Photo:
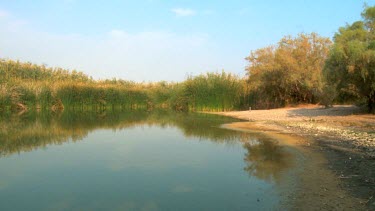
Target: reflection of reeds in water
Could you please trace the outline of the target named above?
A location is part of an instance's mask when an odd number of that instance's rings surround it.
[[[58,145],[71,141],[75,142],[81,140],[91,132],[97,129],[105,129],[120,130],[144,125],[151,127],[155,126],[164,128],[171,127],[176,127],[180,129],[184,136],[198,139],[211,141],[215,143],[233,144],[242,143],[246,151],[244,160],[246,164],[245,170],[251,175],[263,180],[279,182],[283,171],[291,167],[292,154],[268,138],[259,134],[250,134],[219,128],[221,124],[227,123],[233,120],[225,117],[204,114],[186,113],[179,113],[167,111],[156,111],[152,112],[140,111],[133,111],[131,112],[109,112],[105,113],[87,112],[73,112],[75,113],[64,112],[58,115],[44,112],[36,113],[30,113],[20,116],[2,116],[0,123],[0,156],[6,156],[17,153],[30,151],[50,145]]]
[[[2,116],[0,123],[0,155],[4,156],[22,152],[29,151],[50,145],[61,144],[71,140],[73,142],[81,140],[91,132],[97,129],[110,129],[119,130],[143,125],[163,127],[178,127],[186,137],[197,137],[206,140],[223,143],[231,143],[239,139],[239,133],[233,131],[220,129],[219,125],[230,121],[228,118],[212,115],[185,113],[179,113],[168,111],[156,111],[152,112],[140,111],[133,111],[131,112],[109,112],[105,113],[89,112],[64,112],[58,115],[51,113],[42,112],[36,113],[27,113],[27,115],[17,116],[13,115],[7,116]]]
[[[35,121],[31,123],[19,122],[20,121],[12,122],[14,121],[0,123],[0,155],[3,156],[26,151],[31,151],[36,149],[45,147],[52,144],[56,145],[64,143],[70,140],[73,141],[77,141],[83,139],[87,135],[87,131],[78,129],[69,129],[60,127],[58,123],[54,121],[50,122],[48,125],[44,124],[39,120],[35,120]]]

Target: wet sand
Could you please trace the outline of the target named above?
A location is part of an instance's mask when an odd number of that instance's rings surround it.
[[[217,114],[239,118],[247,121],[223,125],[224,128],[253,132],[261,132],[280,142],[279,144],[290,146],[298,150],[300,154],[297,158],[297,165],[286,179],[281,191],[283,200],[279,210],[375,210],[375,158],[374,154],[375,144],[374,132],[375,120],[374,115],[363,114],[360,108],[353,106],[336,106],[330,109],[324,109],[320,107],[311,105],[302,107],[267,110],[228,112],[221,112]]]

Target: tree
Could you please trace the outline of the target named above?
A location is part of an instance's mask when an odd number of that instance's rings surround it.
[[[331,50],[325,66],[325,73],[328,81],[335,85],[341,96],[349,96],[361,98],[366,100],[369,112],[375,112],[375,7],[366,7],[362,14],[363,21],[358,21],[340,28],[334,37],[334,44]]]
[[[277,45],[264,48],[251,52],[250,56],[246,58],[250,64],[246,69],[247,73],[249,77],[250,87],[253,94],[257,95],[257,104],[264,104],[260,107],[277,107],[284,106],[291,103],[313,103],[317,101],[317,91],[321,89],[323,83],[322,78],[322,72],[326,58],[327,58],[331,41],[327,38],[321,37],[314,33],[309,34],[300,34],[295,38],[288,36],[281,39]]]

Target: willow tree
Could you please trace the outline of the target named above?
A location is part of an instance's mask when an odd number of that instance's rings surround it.
[[[375,112],[375,7],[366,7],[362,14],[363,21],[358,21],[340,28],[334,37],[334,44],[326,64],[325,70],[328,80],[337,87],[337,89],[341,94],[341,96],[356,96],[359,98],[366,99],[369,111],[371,112]]]
[[[293,103],[314,103],[318,101],[317,96],[323,85],[322,71],[328,54],[331,41],[327,38],[319,36],[315,33],[309,34],[300,34],[296,37],[287,36],[281,39],[278,44],[252,51],[246,59],[250,64],[246,69],[249,80],[251,91],[257,100],[258,107],[260,103],[262,107],[278,107]]]

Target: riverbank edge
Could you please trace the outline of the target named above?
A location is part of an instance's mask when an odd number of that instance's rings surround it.
[[[363,172],[363,167],[370,163],[371,158],[366,153],[339,146],[332,145],[330,141],[324,141],[332,138],[332,136],[327,136],[323,133],[318,136],[314,133],[304,131],[299,128],[291,127],[289,122],[279,121],[251,121],[247,122],[237,122],[223,125],[224,128],[252,132],[260,132],[277,139],[281,140],[281,144],[295,148],[302,153],[304,158],[301,165],[296,165],[297,181],[291,181],[291,178],[288,179],[289,186],[295,186],[293,194],[283,189],[284,195],[281,205],[283,210],[285,208],[292,210],[371,210],[375,208],[374,199],[374,193],[373,184],[368,185],[363,183],[371,183],[368,178],[374,174],[370,172]],[[352,167],[359,162],[362,164],[359,170]],[[214,113],[219,115],[230,116],[239,119],[244,119],[222,113]],[[371,170],[375,166],[370,166]]]

